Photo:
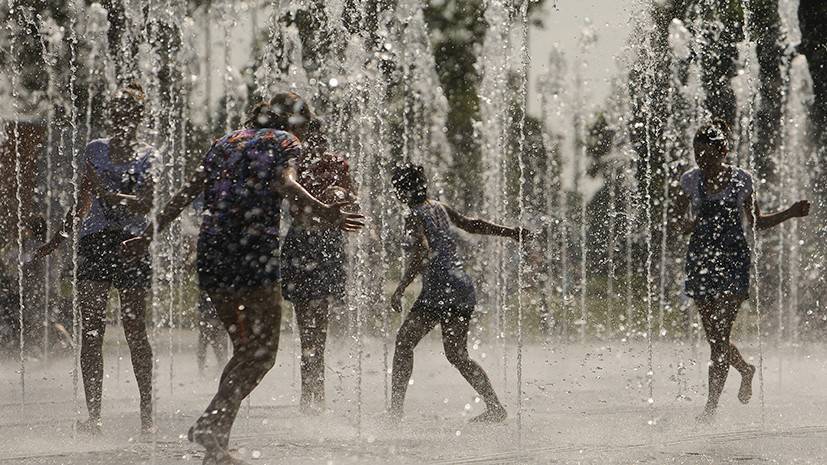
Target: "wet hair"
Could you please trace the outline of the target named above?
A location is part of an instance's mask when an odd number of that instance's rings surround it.
[[[405,163],[394,168],[391,181],[395,189],[401,193],[403,192],[410,195],[410,199],[414,202],[423,202],[427,197],[427,180],[423,166],[410,163]]]
[[[111,115],[113,120],[118,116],[128,119],[142,119],[145,107],[145,95],[143,89],[139,83],[134,81],[118,89],[111,102]]]
[[[314,117],[313,112],[303,98],[294,92],[278,93],[270,99],[261,101],[252,107],[245,122],[246,126],[257,129],[270,128],[284,130],[290,130],[312,121]]]
[[[727,152],[730,135],[730,130],[728,125],[722,120],[713,120],[713,121],[700,127],[696,133],[693,142],[693,147],[696,155],[700,154],[705,147],[712,146],[723,152]]]

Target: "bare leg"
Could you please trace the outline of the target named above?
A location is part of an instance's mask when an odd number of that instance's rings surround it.
[[[209,342],[213,347],[218,364],[223,365],[227,363],[227,335],[220,320],[210,320],[211,329],[209,336]]]
[[[199,443],[207,449],[206,464],[209,459],[215,461],[230,461],[227,449],[232,426],[243,399],[247,397],[274,365],[278,348],[281,313],[281,294],[279,289],[267,287],[242,291],[211,291],[210,296],[215,304],[218,314],[229,334],[233,345],[233,355],[225,367],[220,380],[217,392],[207,408],[190,431],[190,440]]]
[[[703,419],[709,418],[715,414],[718,404],[728,373],[731,356],[731,348],[730,337],[733,324],[737,315],[737,307],[724,300],[711,300],[698,303],[698,308],[705,331],[707,340],[710,346],[709,387],[708,398],[704,413]]]
[[[198,327],[198,336],[196,352],[197,362],[199,373],[203,373],[206,363],[206,356],[209,343],[209,337],[207,333],[211,329],[208,327],[209,323],[205,318],[199,316]]]
[[[105,330],[105,314],[109,287],[109,283],[83,280],[78,282],[78,294],[82,326],[80,362],[89,420],[86,426],[89,431],[95,433],[100,431],[103,375],[104,362],[102,352],[102,347]]]
[[[406,392],[413,368],[414,349],[425,335],[433,329],[438,323],[438,319],[414,308],[408,315],[397,334],[395,350],[393,360],[391,405],[390,412],[392,416],[402,417]]]
[[[146,330],[145,314],[147,291],[142,288],[126,288],[119,291],[122,304],[122,319],[126,340],[129,347],[133,370],[138,386],[140,398],[140,414],[142,431],[149,432],[153,427],[152,404],[152,375],[153,355]]]
[[[324,401],[324,359],[328,322],[328,300],[320,299],[294,305],[300,334],[301,348],[301,378],[302,384],[301,407],[312,410],[323,407]]]
[[[755,366],[748,363],[743,357],[735,345],[730,342],[729,349],[729,355],[728,359],[731,366],[735,368],[741,375],[741,384],[738,395],[739,401],[745,404],[749,402],[752,396],[752,381],[756,370]],[[726,303],[726,312],[736,314],[746,297],[733,299]]]
[[[443,343],[446,356],[448,360],[485,401],[488,410],[474,420],[481,422],[499,422],[505,420],[506,412],[499,400],[487,375],[481,366],[470,358],[467,349],[467,338],[471,312],[463,311],[443,319],[441,323]]]

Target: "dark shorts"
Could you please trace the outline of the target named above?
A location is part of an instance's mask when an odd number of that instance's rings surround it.
[[[246,237],[232,234],[222,235],[201,234],[198,242],[197,267],[200,288],[207,290],[228,290],[249,289],[271,286],[279,283],[280,273],[278,250],[279,246],[278,237],[273,235]]]
[[[344,297],[346,280],[344,242],[343,233],[338,230],[308,230],[297,228],[291,228],[286,237],[281,252],[282,291],[285,299],[292,302],[301,302],[329,298],[340,300]]]
[[[121,251],[121,243],[133,237],[125,232],[117,231],[96,232],[80,238],[78,244],[78,280],[106,282],[118,289],[147,289],[151,287],[151,261],[149,255],[137,258],[126,258]]]

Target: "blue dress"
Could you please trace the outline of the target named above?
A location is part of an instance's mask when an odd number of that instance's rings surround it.
[[[409,225],[419,224],[428,243],[429,251],[428,261],[422,276],[422,289],[411,311],[427,312],[439,317],[444,317],[449,314],[469,316],[476,304],[475,288],[470,277],[464,270],[462,260],[457,250],[456,235],[452,229],[448,215],[444,207],[437,201],[427,201],[413,208],[408,221]],[[413,227],[409,227],[406,245],[409,249],[418,238]]]
[[[734,169],[733,176],[727,186],[715,195],[707,194],[706,183],[700,171],[687,173],[684,177],[690,179],[682,181],[684,188],[693,200],[693,208],[697,217],[697,223],[691,235],[688,248],[685,268],[686,274],[685,291],[688,296],[697,300],[702,300],[732,297],[747,297],[749,292],[751,253],[743,228],[742,213],[745,201],[752,192],[751,179],[744,170]]]

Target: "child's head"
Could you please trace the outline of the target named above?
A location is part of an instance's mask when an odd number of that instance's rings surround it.
[[[247,126],[258,129],[267,128],[278,129],[292,132],[301,137],[310,121],[314,118],[312,110],[302,97],[293,92],[278,93],[268,101],[261,101],[252,108],[248,116]]]
[[[117,137],[123,139],[132,139],[143,119],[145,107],[144,105],[145,97],[142,87],[136,81],[119,89],[112,100],[110,113],[113,130],[113,134]]]
[[[417,203],[425,201],[427,197],[427,179],[422,166],[410,163],[406,163],[398,166],[393,170],[392,179],[392,184],[396,190],[398,198],[402,201],[408,203]]]
[[[699,168],[705,170],[722,164],[728,154],[729,150],[728,142],[729,138],[729,129],[725,122],[718,120],[709,123],[698,129],[693,141],[696,162]]]

